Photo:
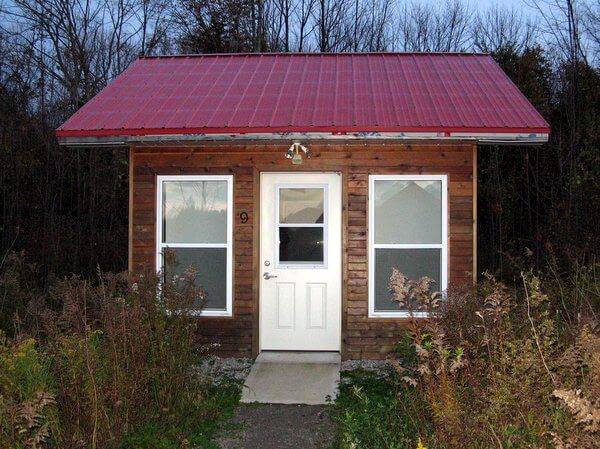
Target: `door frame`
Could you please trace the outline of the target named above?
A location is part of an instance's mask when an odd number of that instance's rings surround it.
[[[331,165],[327,164],[319,168],[307,167],[286,169],[272,166],[254,166],[253,173],[253,230],[252,245],[253,255],[252,262],[254,275],[252,281],[253,313],[252,324],[252,356],[257,357],[261,351],[261,327],[260,323],[261,303],[261,279],[263,267],[260,260],[262,239],[260,230],[261,224],[261,200],[262,174],[316,174],[320,173],[327,174],[339,174],[341,184],[341,253],[340,257],[341,269],[340,333],[340,354],[344,357],[346,326],[347,318],[345,313],[347,302],[347,213],[348,196],[346,182],[348,178],[348,169],[344,166]]]

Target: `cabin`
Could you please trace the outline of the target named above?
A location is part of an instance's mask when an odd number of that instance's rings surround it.
[[[199,283],[208,294],[204,307],[197,311],[201,343],[218,343],[215,352],[222,356],[253,357],[264,350],[339,351],[344,359],[385,358],[407,322],[407,313],[391,301],[388,283],[393,266],[413,279],[428,275],[442,292],[450,285],[474,282],[477,274],[477,148],[486,145],[526,145],[546,143],[550,130],[546,122],[488,54],[404,54],[223,54],[140,58],[60,127],[56,133],[62,146],[124,146],[129,148],[129,270],[136,273],[151,269],[166,275],[178,274],[191,265],[197,270]],[[165,265],[166,249],[175,255],[176,264]]]

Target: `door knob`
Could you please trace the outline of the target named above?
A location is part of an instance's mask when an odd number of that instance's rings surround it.
[[[263,274],[263,278],[266,280],[268,280],[272,278],[277,278],[277,276],[276,275],[272,275],[268,272],[264,272]]]

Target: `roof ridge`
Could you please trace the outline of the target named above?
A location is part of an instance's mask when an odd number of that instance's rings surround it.
[[[215,53],[156,55],[139,56],[139,59],[164,59],[187,58],[193,58],[232,57],[244,57],[253,56],[257,57],[264,56],[287,57],[300,56],[333,56],[337,57],[344,56],[420,56],[490,56],[490,53],[482,52],[245,52],[241,53]]]

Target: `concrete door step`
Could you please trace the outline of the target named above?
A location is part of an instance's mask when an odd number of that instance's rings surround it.
[[[318,352],[303,352],[269,351],[262,352],[256,360],[246,380],[241,400],[244,403],[305,404],[315,405],[328,403],[328,399],[335,399],[340,376],[340,353]]]
[[[341,361],[341,357],[339,352],[311,351],[262,351],[259,355],[254,363],[288,363],[327,364],[331,363],[340,365]]]

